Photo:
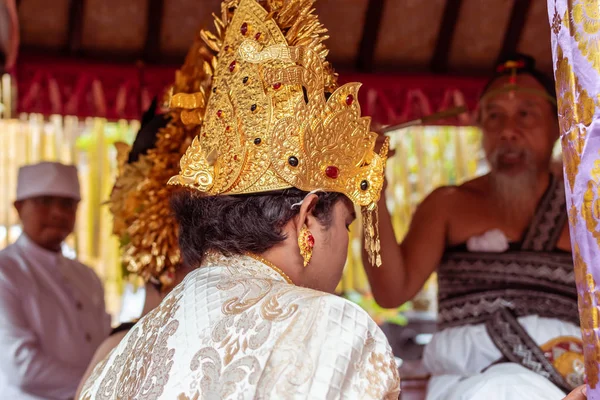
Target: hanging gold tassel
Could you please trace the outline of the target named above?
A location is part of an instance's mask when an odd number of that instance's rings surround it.
[[[379,267],[382,265],[382,261],[380,253],[381,246],[380,245],[378,223],[377,217],[378,213],[377,205],[371,209],[365,206],[361,207],[361,211],[363,222],[365,248],[369,257],[369,263],[374,266]]]

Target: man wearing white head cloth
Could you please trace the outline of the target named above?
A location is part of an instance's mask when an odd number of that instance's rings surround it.
[[[46,162],[22,167],[19,172],[15,205],[23,226],[23,233],[17,242],[0,252],[0,398],[24,400],[43,399],[69,399],[74,397],[79,382],[97,347],[110,333],[110,319],[105,310],[103,289],[100,281],[92,270],[79,262],[65,258],[61,253],[62,243],[74,228],[80,193],[76,167],[55,163]]]

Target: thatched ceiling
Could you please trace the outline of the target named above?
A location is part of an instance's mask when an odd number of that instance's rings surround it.
[[[338,70],[366,72],[400,72],[477,74],[488,72],[502,54],[515,51],[528,53],[536,57],[542,69],[551,72],[550,32],[547,20],[546,0],[319,0],[316,7],[331,36],[328,45],[331,50],[331,58]],[[219,10],[220,0],[17,0],[21,33],[22,53],[28,53],[97,59],[108,61],[179,64],[199,27],[211,25],[211,13]]]

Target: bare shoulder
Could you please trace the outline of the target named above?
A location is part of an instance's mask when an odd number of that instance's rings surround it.
[[[458,186],[453,185],[440,187],[431,192],[418,207],[418,212],[423,213],[431,214],[439,216],[446,213],[450,210],[455,210],[460,209],[485,195],[489,186],[486,176],[470,180]]]
[[[460,196],[476,196],[487,195],[490,189],[490,180],[488,175],[484,175],[467,181],[457,187],[457,191]]]
[[[430,208],[432,209],[442,205],[446,205],[449,203],[453,202],[460,188],[456,186],[443,186],[437,188],[430,193],[423,201],[418,208]]]
[[[457,186],[443,186],[433,191],[429,196],[431,198],[438,201],[462,201],[479,196],[486,195],[489,190],[489,180],[487,176],[483,176],[465,182]]]

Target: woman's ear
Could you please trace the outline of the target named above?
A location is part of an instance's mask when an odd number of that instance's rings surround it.
[[[302,228],[304,225],[309,226],[309,217],[311,217],[315,207],[319,200],[319,197],[315,194],[311,193],[305,197],[300,205],[300,209],[299,213],[296,218],[296,232],[299,237]]]

